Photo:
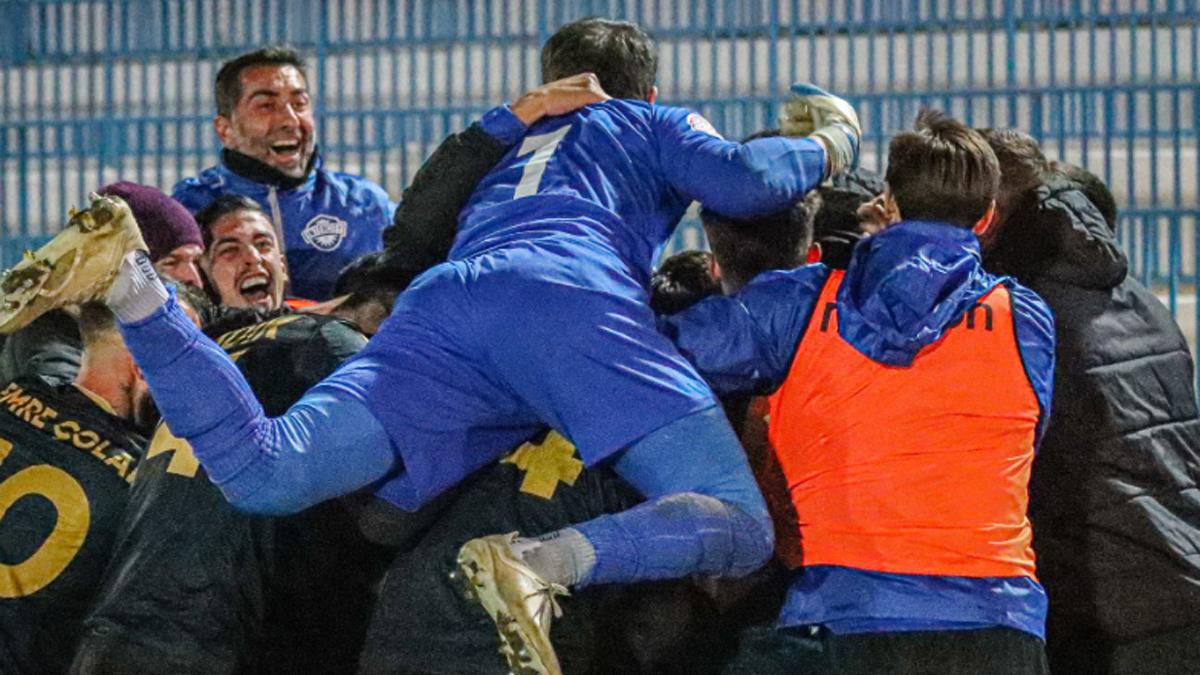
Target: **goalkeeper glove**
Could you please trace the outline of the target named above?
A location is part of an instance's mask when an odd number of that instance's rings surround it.
[[[793,97],[785,103],[779,120],[781,131],[788,136],[807,136],[819,140],[826,148],[828,161],[827,177],[853,167],[857,163],[861,134],[861,128],[856,112],[848,102],[811,84],[799,83],[791,85]]]

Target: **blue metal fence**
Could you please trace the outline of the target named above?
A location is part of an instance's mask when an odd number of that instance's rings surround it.
[[[978,126],[1018,126],[1042,140],[1050,156],[1086,166],[1110,182],[1123,208],[1122,237],[1139,276],[1163,290],[1186,330],[1194,332],[1200,183],[1200,0],[360,0],[0,0],[0,264],[10,264],[21,250],[56,230],[68,206],[80,202],[90,188],[121,178],[169,187],[216,159],[211,83],[221,59],[266,43],[287,42],[306,53],[318,105],[319,138],[329,166],[371,176],[396,196],[437,141],[491,105],[537,83],[538,46],[563,22],[590,15],[629,19],[645,25],[659,40],[661,100],[700,108],[726,136],[736,137],[773,123],[780,93],[791,81],[812,81],[844,94],[858,107],[865,126],[864,163],[881,169],[887,137],[908,125],[921,105],[940,106]],[[697,229],[683,228],[677,245],[698,245]]]

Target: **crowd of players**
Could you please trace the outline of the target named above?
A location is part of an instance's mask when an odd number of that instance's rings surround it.
[[[227,62],[215,82],[221,164],[177,185],[171,198],[152,187],[116,182],[71,223],[101,232],[128,205],[167,292],[129,256],[111,288],[82,290],[91,302],[30,301],[0,359],[0,673],[852,672],[1193,672],[1200,667],[1200,429],[1188,346],[1163,305],[1128,273],[1115,237],[1117,206],[1106,185],[1085,170],[1047,160],[1031,137],[1016,130],[974,130],[930,110],[890,143],[887,176],[853,167],[860,132],[845,103],[813,87],[799,87],[779,130],[730,144],[696,114],[655,105],[653,45],[635,25],[591,19],[565,26],[545,48],[542,85],[442,143],[395,205],[377,185],[321,166],[303,63],[288,49],[266,48]],[[644,269],[691,199],[698,199],[711,252],[689,251]],[[367,391],[355,408],[321,408],[329,384]],[[512,570],[532,581],[533,602],[504,595]],[[737,433],[736,458],[722,453],[726,418]],[[500,561],[487,584],[472,574],[488,555]],[[7,299],[21,294],[20,274],[0,284]],[[399,370],[363,384],[349,375]],[[522,610],[533,623],[511,627]]]

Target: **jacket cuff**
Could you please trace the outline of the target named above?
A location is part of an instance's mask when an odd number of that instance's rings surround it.
[[[511,110],[506,104],[491,109],[483,115],[479,122],[480,127],[489,135],[506,146],[512,145],[524,135],[528,128]]]

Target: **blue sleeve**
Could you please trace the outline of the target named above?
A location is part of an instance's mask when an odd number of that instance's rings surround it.
[[[693,364],[718,395],[741,393],[765,394],[775,390],[786,377],[799,342],[805,331],[830,269],[818,264],[792,270],[769,272],[756,277],[735,295],[710,297],[680,313],[659,318],[660,329],[673,340],[683,356]]]
[[[523,137],[528,128],[511,110],[507,104],[492,108],[482,116],[478,123],[482,130],[504,146],[511,146]]]
[[[1019,352],[1027,375],[1039,403],[1040,413],[1035,436],[1035,448],[1039,447],[1050,418],[1054,376],[1056,340],[1054,319],[1051,311],[1044,301],[1034,292],[1010,280],[1007,284],[1012,304],[1014,326]]]
[[[826,164],[826,152],[821,143],[813,139],[778,137],[758,139],[744,144],[727,141],[720,137],[704,118],[685,109],[655,106],[659,163],[669,184],[685,196],[724,216],[742,219],[778,212],[799,200],[823,180]]]
[[[366,408],[351,362],[314,387],[281,416],[268,419],[243,376],[222,349],[200,331],[180,309],[173,294],[166,305],[141,322],[121,326],[123,337],[148,383],[154,399],[172,433],[189,441],[212,481],[237,509],[270,515],[292,513],[365,486],[385,476],[393,468],[397,456],[382,425]]]

